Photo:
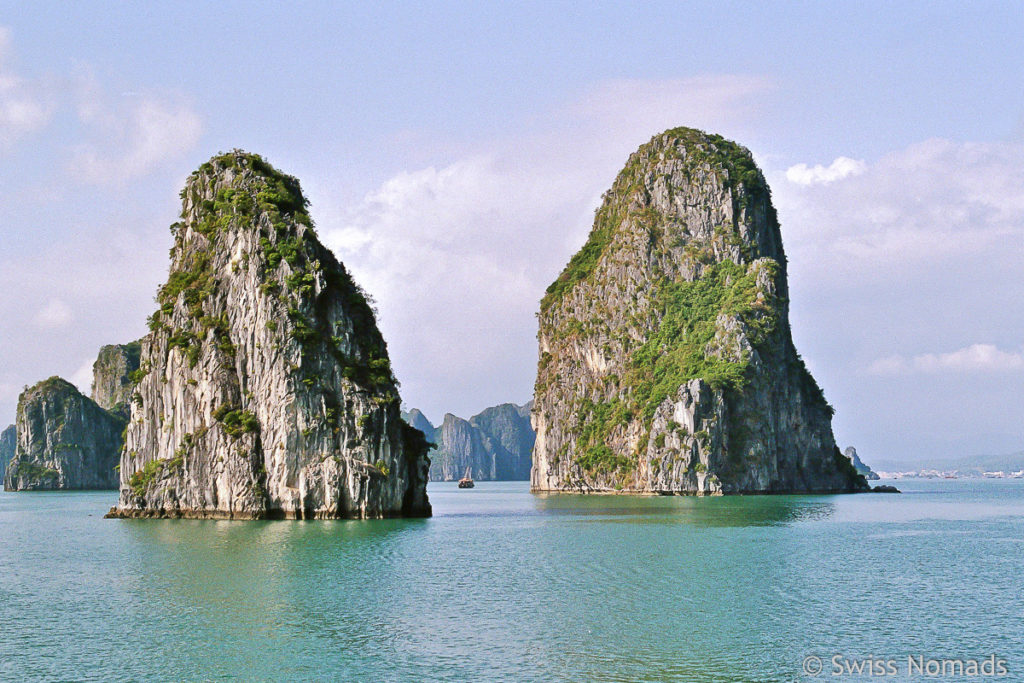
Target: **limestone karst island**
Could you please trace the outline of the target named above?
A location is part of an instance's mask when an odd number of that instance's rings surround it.
[[[386,347],[364,295],[335,257],[317,239],[299,183],[251,153],[233,152],[215,157],[192,174],[182,192],[182,220],[171,227],[175,238],[168,279],[158,292],[159,307],[149,319],[150,333],[142,340],[141,357],[120,464],[120,499],[109,515],[119,517],[305,518],[427,516],[431,511],[426,492],[428,462],[425,436],[401,420],[399,398]]]
[[[786,259],[769,189],[748,150],[731,141],[688,128],[676,128],[656,136],[631,156],[597,211],[590,238],[546,292],[540,307],[540,353],[532,416],[536,434],[531,481],[532,491],[553,491],[712,494],[719,493],[851,492],[868,490],[868,485],[836,446],[831,427],[833,410],[794,348],[789,327]]]
[[[181,221],[174,223],[170,270],[142,341],[103,347],[93,367],[92,400],[56,376],[22,394],[15,427],[4,432],[10,461],[4,481],[8,490],[118,488],[121,495],[111,517],[184,517],[241,519],[430,516],[426,481],[530,479],[533,492],[653,494],[829,493],[869,491],[856,450],[840,453],[831,430],[832,408],[794,348],[789,327],[786,259],[770,190],[747,149],[716,135],[679,127],[657,135],[632,155],[604,197],[588,239],[540,301],[540,354],[533,402],[492,407],[467,421],[448,413],[436,429],[418,409],[403,413],[385,342],[362,290],[317,236],[299,183],[254,154],[236,151],[216,156],[192,174],[182,192]]]

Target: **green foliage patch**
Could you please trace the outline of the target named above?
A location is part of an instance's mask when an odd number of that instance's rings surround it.
[[[576,411],[576,422],[578,429],[576,444],[576,462],[587,471],[599,471],[606,472],[627,471],[633,469],[633,463],[629,458],[616,454],[607,444],[611,432],[615,427],[627,425],[633,417],[633,413],[626,401],[616,398],[609,402],[598,403],[585,399],[581,401]]]
[[[213,413],[213,419],[220,423],[227,434],[236,439],[247,433],[257,432],[260,427],[258,418],[251,411],[244,411],[235,406],[228,404],[222,404]]]
[[[23,461],[19,461],[14,469],[13,475],[34,481],[39,482],[49,479],[55,479],[59,476],[59,472],[55,469],[44,466],[34,462]]]
[[[147,462],[140,470],[133,473],[129,478],[129,488],[135,496],[141,498],[155,481],[162,476],[164,469],[171,463],[172,459],[160,459]]]
[[[599,404],[585,399],[578,404],[577,415],[576,462],[589,471],[614,471],[633,468],[633,460],[613,453],[607,445],[614,428],[629,424],[636,415],[643,419],[648,435],[642,439],[641,450],[645,447],[656,408],[692,379],[702,379],[716,389],[741,390],[745,384],[749,358],[723,358],[706,352],[718,330],[717,319],[723,315],[739,320],[745,327],[751,343],[756,346],[775,330],[778,320],[776,304],[757,285],[758,275],[767,268],[769,280],[776,277],[779,265],[768,259],[746,266],[726,260],[705,268],[700,277],[694,281],[674,282],[663,280],[652,293],[652,314],[655,322],[644,344],[631,353],[626,374],[620,379],[619,394],[624,397]]]
[[[747,329],[750,341],[755,346],[764,342],[777,325],[776,306],[757,286],[758,273],[768,268],[770,280],[776,277],[778,266],[774,261],[761,261],[748,267],[726,260],[709,267],[694,281],[674,282],[662,281],[653,298],[653,307],[660,319],[645,344],[632,353],[629,373],[622,379],[644,418],[649,421],[660,404],[691,379],[702,379],[716,389],[743,389],[749,358],[729,359],[706,353],[706,348],[716,335],[718,318],[723,315],[740,320]]]

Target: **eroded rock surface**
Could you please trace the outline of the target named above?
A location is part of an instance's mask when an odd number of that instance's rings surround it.
[[[16,449],[16,430],[15,425],[10,425],[0,433],[0,481],[4,477],[8,463],[13,459]]]
[[[108,345],[101,348],[93,367],[93,379],[91,397],[101,407],[126,419],[130,413],[130,400],[133,387],[132,374],[140,367],[141,342],[137,341],[122,345]]]
[[[301,518],[429,516],[426,488],[428,464],[426,440],[400,418],[398,388],[390,367],[387,350],[366,297],[343,266],[317,239],[298,181],[277,171],[258,156],[237,151],[215,157],[191,175],[182,193],[182,220],[171,227],[175,238],[168,281],[158,292],[159,309],[150,319],[151,333],[142,340],[141,362],[121,464],[121,499],[111,515],[252,518]]]
[[[52,377],[24,391],[18,401],[16,428],[17,440],[15,455],[6,468],[3,487],[9,491],[32,490],[113,489],[118,487],[117,467],[125,421],[110,413],[79,392],[75,386],[58,377]]]
[[[832,410],[794,348],[789,327],[786,262],[779,225],[766,183],[747,149],[717,136],[681,127],[656,136],[632,155],[598,208],[590,238],[544,295],[539,316],[539,360],[532,420],[537,433],[530,487],[535,491],[682,493],[690,494],[863,491],[868,485],[836,447],[831,427]]]

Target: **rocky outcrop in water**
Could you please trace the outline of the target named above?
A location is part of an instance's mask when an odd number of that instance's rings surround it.
[[[298,181],[277,171],[258,156],[237,151],[215,157],[191,175],[182,193],[182,221],[172,226],[174,238],[168,281],[158,291],[159,308],[150,319],[150,333],[142,341],[141,362],[121,464],[120,499],[111,516],[175,516],[227,518],[303,518],[429,516],[426,488],[428,465],[426,440],[400,418],[399,398],[386,347],[365,296],[342,265],[317,239]]]
[[[16,449],[16,429],[14,425],[10,425],[0,433],[0,482],[4,477],[8,463],[13,459]]]
[[[435,428],[418,409],[410,411],[407,418],[409,422],[427,434],[427,438],[438,446],[431,456],[430,481],[452,481],[460,479],[469,468],[473,478],[480,481],[501,480],[529,480],[534,435],[529,418],[531,403],[524,406],[505,404],[486,409],[468,421],[451,414],[445,415],[441,426]]]
[[[22,392],[18,402],[16,427],[17,439],[15,455],[7,467],[4,479],[4,489],[10,491],[72,489],[116,489],[118,484],[117,464],[122,442],[123,420],[103,409],[68,382],[58,377],[52,377]]]
[[[434,432],[435,428],[432,424],[419,409],[413,409],[407,413],[403,413],[402,417],[410,426],[423,432],[427,442],[434,443]]]
[[[93,367],[93,378],[91,398],[103,408],[127,419],[130,413],[130,403],[133,386],[131,378],[133,373],[138,371],[140,364],[141,342],[137,341],[122,345],[108,345],[101,348]]]
[[[599,206],[590,238],[546,292],[539,315],[539,360],[532,417],[537,434],[530,485],[533,491],[685,493],[691,494],[864,491],[868,485],[836,447],[830,424],[833,412],[793,346],[788,319],[787,264],[778,223],[765,180],[746,149],[715,135],[681,127],[656,136],[632,155]]]
[[[860,459],[855,447],[849,446],[843,452],[844,456],[850,460],[856,471],[868,480],[879,480],[880,476],[864,463]]]
[[[488,450],[492,453],[495,464],[496,480],[529,480],[531,466],[531,455],[535,440],[535,435],[530,422],[530,413],[532,402],[522,406],[508,403],[486,409],[470,419],[470,423],[486,435]]]
[[[444,415],[441,425],[435,430],[433,438],[438,447],[432,455],[430,478],[434,481],[450,481],[460,479],[468,469],[475,480],[492,480],[496,478],[496,464],[487,451],[484,434],[472,426],[469,421],[449,413]]]

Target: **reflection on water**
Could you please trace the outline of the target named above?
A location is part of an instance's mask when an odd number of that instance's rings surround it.
[[[1023,671],[1024,638],[1018,626],[1024,603],[1014,581],[1024,561],[1024,539],[1024,485],[921,484],[903,496],[660,497],[529,495],[524,483],[480,482],[473,490],[430,484],[435,518],[414,520],[241,522],[204,520],[103,520],[112,494],[0,495],[0,624],[0,679],[256,680],[800,681],[799,665],[806,653],[900,654],[918,651],[967,655],[999,653]]]
[[[706,497],[684,496],[644,496],[544,494],[534,496],[535,509],[544,514],[595,516],[605,521],[616,520],[630,523],[661,522],[682,523],[702,527],[731,527],[779,525],[805,520],[820,520],[828,518],[834,512],[834,505],[829,497],[815,496],[726,496]]]

